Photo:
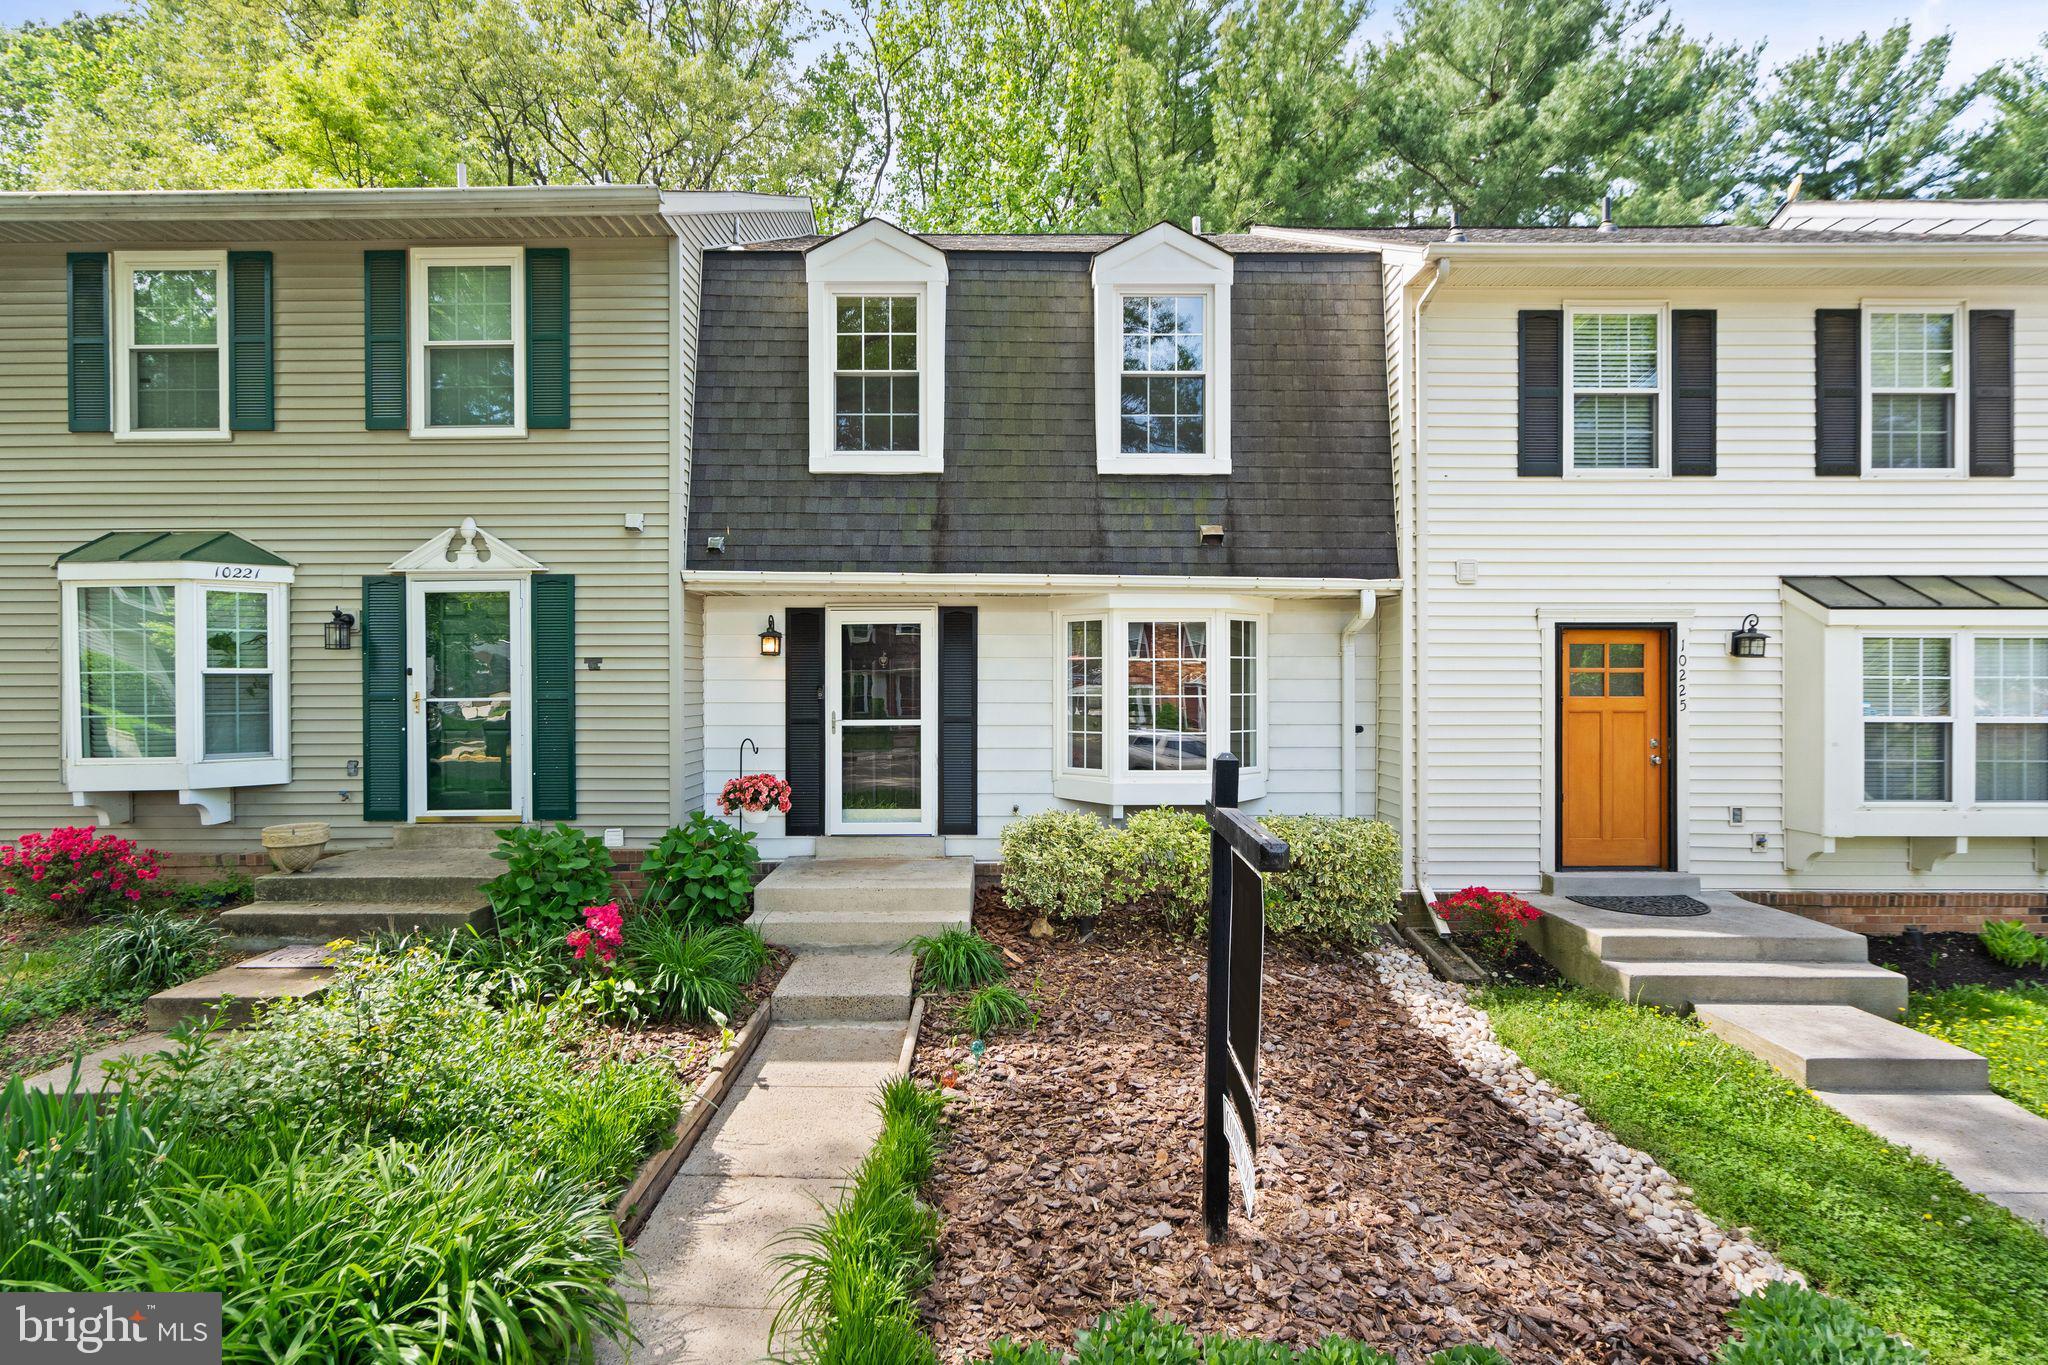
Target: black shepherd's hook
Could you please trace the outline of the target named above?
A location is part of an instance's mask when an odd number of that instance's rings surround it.
[[[749,736],[740,741],[738,765],[736,769],[736,775],[744,775],[746,771],[745,756],[747,749],[751,747],[758,757],[760,753],[758,746]]]

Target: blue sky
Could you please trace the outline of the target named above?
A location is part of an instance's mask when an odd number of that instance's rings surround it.
[[[1669,6],[1688,29],[1743,43],[1768,42],[1770,58],[1780,59],[1807,49],[1823,39],[1837,39],[1868,29],[1880,29],[1899,19],[1911,19],[1918,34],[1947,28],[1956,38],[1955,74],[1973,73],[2000,59],[2035,49],[2048,18],[2038,0],[1846,0],[1674,0]],[[104,0],[0,0],[0,23],[58,19],[76,10],[105,11],[122,7]],[[1381,0],[1367,26],[1376,35],[1393,25],[1398,0]]]

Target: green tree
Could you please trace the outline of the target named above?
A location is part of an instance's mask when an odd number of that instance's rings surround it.
[[[1092,151],[1096,201],[1085,225],[1109,231],[1133,231],[1164,220],[1187,224],[1194,216],[1210,210],[1216,172],[1215,77],[1223,0],[1146,0],[1125,6],[1116,58],[1096,117]]]
[[[1773,90],[1758,110],[1758,135],[1763,147],[1762,171],[1766,182],[1781,185],[1795,175],[1803,176],[1803,194],[1809,198],[1908,197],[1938,193],[1952,185],[1967,136],[1958,119],[1978,94],[1976,80],[1950,88],[1945,82],[1951,42],[1947,34],[1936,35],[1915,49],[1909,24],[1899,23],[1874,39],[1867,34],[1835,44],[1827,44],[1775,69]]]
[[[1252,0],[1226,17],[1220,36],[1213,115],[1216,168],[1208,219],[1217,229],[1238,230],[1256,220],[1301,223],[1341,223],[1355,215],[1359,178],[1371,151],[1370,128],[1359,116],[1365,97],[1364,83],[1347,53],[1368,9],[1364,0]]]
[[[1984,76],[1981,91],[1990,101],[1994,113],[1984,130],[1970,140],[1961,154],[1963,175],[1958,192],[1975,197],[2048,198],[2048,34],[2042,35],[2043,54],[2025,62],[2000,63]]]

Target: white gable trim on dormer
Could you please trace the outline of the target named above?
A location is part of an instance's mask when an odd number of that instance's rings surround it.
[[[393,562],[390,568],[392,573],[446,575],[475,574],[498,576],[544,572],[545,566],[478,526],[474,518],[465,518],[462,523],[434,536],[413,551]]]
[[[812,473],[935,474],[943,471],[945,307],[949,273],[945,254],[890,222],[870,218],[807,252],[810,443],[809,468]],[[918,438],[914,449],[888,450],[840,449],[836,416],[837,346],[836,301],[843,296],[877,294],[907,297],[917,300],[916,360]]]
[[[1234,278],[1234,257],[1171,223],[1160,223],[1097,254],[1093,266],[1098,473],[1116,475],[1228,475],[1231,470],[1231,291]],[[1133,294],[1168,294],[1202,299],[1204,323],[1202,380],[1205,439],[1201,451],[1137,452],[1124,450],[1122,415],[1123,359],[1123,299]]]

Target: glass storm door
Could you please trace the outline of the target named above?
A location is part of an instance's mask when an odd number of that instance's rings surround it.
[[[928,726],[936,708],[936,671],[927,651],[936,637],[937,613],[933,610],[828,610],[827,832],[831,834],[928,834],[936,831],[936,748]]]
[[[414,811],[425,816],[516,816],[521,810],[524,703],[524,623],[516,584],[493,582],[460,585],[414,585],[412,677]]]

